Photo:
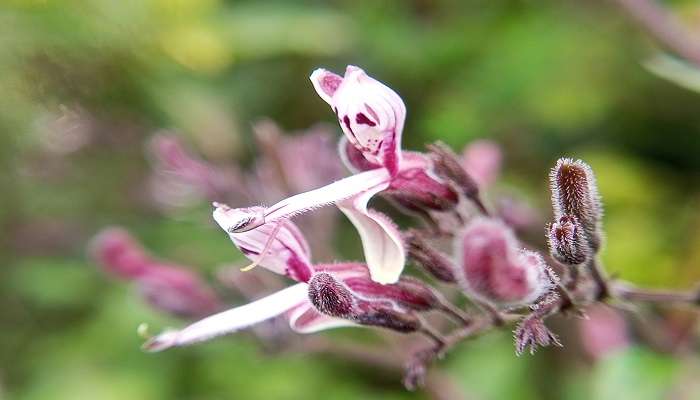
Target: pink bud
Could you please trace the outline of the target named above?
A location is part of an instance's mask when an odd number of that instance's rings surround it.
[[[585,263],[591,256],[588,242],[586,241],[586,237],[582,227],[578,222],[577,218],[573,216],[563,215],[558,221],[550,224],[547,237],[551,255],[558,261],[564,264],[571,265],[579,265]]]
[[[576,217],[583,228],[591,249],[596,252],[599,248],[602,240],[601,229],[602,207],[599,196],[595,177],[590,166],[581,160],[574,160],[567,158],[560,158],[550,173],[550,183],[552,195],[552,202],[556,219],[565,214]]]
[[[544,323],[543,319],[538,316],[531,314],[523,319],[514,332],[514,336],[516,349],[516,354],[520,357],[529,346],[531,354],[534,354],[538,346],[545,347],[552,345],[563,347],[557,336],[557,335],[550,331]]]
[[[628,336],[626,323],[624,318],[615,310],[605,305],[597,305],[586,309],[587,318],[580,320],[579,325],[581,340],[583,347],[590,356],[597,359],[601,358],[615,351],[628,346],[630,340]]]
[[[344,78],[323,69],[318,69],[313,72],[310,78],[319,96],[330,105],[338,117],[341,127],[351,144],[361,151],[364,157],[371,162],[387,168],[392,174],[398,171],[402,133],[406,112],[405,106],[401,98],[390,88],[369,76],[360,68],[348,65]]]
[[[107,228],[100,232],[92,241],[90,245],[90,252],[93,258],[107,271],[125,279],[134,279],[144,274],[151,261],[145,251],[140,245],[126,230],[119,228]]]
[[[456,281],[453,263],[443,254],[429,245],[426,239],[418,231],[411,229],[406,233],[404,237],[406,241],[407,249],[409,256],[420,266],[433,277],[443,282],[452,283]]]
[[[500,147],[494,142],[489,140],[477,140],[470,143],[464,148],[462,156],[462,165],[469,175],[472,176],[477,183],[482,186],[489,186],[497,179],[500,173],[502,160],[502,155]]]
[[[119,228],[108,228],[97,235],[91,245],[91,252],[96,261],[105,269],[125,279],[135,282],[146,301],[157,309],[178,316],[188,318],[200,317],[216,311],[220,308],[220,303],[214,292],[194,273],[180,266],[153,259],[129,233]]]
[[[477,183],[473,177],[466,171],[462,165],[458,156],[454,153],[450,147],[445,144],[440,142],[435,143],[427,146],[430,152],[430,155],[433,162],[433,168],[436,175],[446,180],[454,183],[464,194],[467,198],[472,199],[476,198],[479,193],[479,188]]]
[[[234,190],[240,182],[240,177],[233,171],[224,171],[213,165],[209,164],[190,152],[177,136],[164,134],[158,134],[152,138],[149,147],[149,152],[154,158],[156,171],[165,175],[163,179],[175,177],[185,184],[194,188],[201,194],[210,198],[219,197]]]
[[[402,308],[417,311],[425,311],[441,307],[440,299],[433,289],[426,284],[414,278],[406,277],[402,277],[397,283],[384,285],[377,283],[366,277],[356,277],[343,280],[348,288],[354,292],[367,299],[385,300],[390,301]]]
[[[535,252],[520,250],[512,230],[500,221],[484,218],[478,218],[469,224],[461,236],[456,238],[456,245],[458,261],[457,275],[463,289],[467,293],[482,301],[503,306],[519,306],[531,304],[551,288],[550,272],[543,259]]]

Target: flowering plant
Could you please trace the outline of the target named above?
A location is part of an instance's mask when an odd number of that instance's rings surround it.
[[[157,169],[166,170],[214,201],[213,218],[240,252],[252,261],[245,271],[259,265],[280,278],[294,283],[247,304],[222,311],[220,298],[202,279],[171,263],[153,259],[126,231],[109,229],[96,237],[91,248],[95,260],[116,275],[136,282],[147,300],[158,309],[186,318],[204,318],[181,329],[170,329],[148,339],[143,348],[151,352],[192,344],[282,318],[295,333],[311,333],[338,327],[372,327],[403,334],[419,333],[428,338],[429,345],[409,351],[403,361],[406,387],[415,388],[423,382],[429,365],[464,340],[487,331],[515,324],[515,353],[534,352],[538,346],[563,345],[558,336],[545,325],[545,319],[558,314],[581,315],[594,303],[639,301],[700,303],[700,293],[650,291],[607,277],[598,256],[603,243],[602,204],[592,167],[580,160],[561,158],[549,173],[554,219],[546,228],[548,251],[539,251],[517,237],[520,230],[533,228],[526,207],[511,198],[508,207],[491,207],[482,196],[499,173],[501,156],[497,145],[482,141],[469,146],[461,158],[441,142],[427,146],[428,153],[405,151],[401,147],[406,108],[398,93],[351,65],[342,77],[320,68],[310,75],[314,88],[336,115],[344,135],[339,144],[339,157],[353,174],[330,183],[320,178],[320,167],[300,168],[295,157],[286,155],[284,145],[264,134],[258,135],[286,184],[280,192],[304,190],[267,206],[230,207],[221,201],[254,201],[255,183],[237,192],[225,184],[227,179],[240,183],[247,181],[239,169],[221,169],[189,154],[178,141],[159,135],[151,144]],[[327,205],[335,205],[354,225],[362,242],[364,261],[312,261],[309,240],[292,219],[302,214],[319,215]],[[402,231],[388,216],[368,207],[369,201],[378,194],[390,200],[398,209],[421,220],[423,225]],[[423,272],[423,279],[403,273],[408,259]],[[319,145],[313,159],[328,160],[329,149]],[[467,298],[471,305],[467,308],[452,303]],[[303,179],[307,186],[289,184]],[[440,314],[446,318],[436,320],[429,314]],[[314,245],[324,241],[315,234]]]

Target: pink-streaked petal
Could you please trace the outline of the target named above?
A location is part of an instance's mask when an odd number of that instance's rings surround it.
[[[289,312],[288,317],[290,326],[296,333],[306,334],[318,332],[324,330],[343,327],[359,326],[348,320],[329,316],[319,313],[308,301]]]
[[[228,228],[237,220],[236,211],[221,205],[213,212],[214,219],[228,233],[231,240],[241,252],[253,262],[259,261],[259,265],[274,272],[302,282],[308,280],[312,272],[310,250],[306,239],[294,223],[288,220],[283,220],[275,222],[270,222],[251,230],[231,233]],[[274,233],[274,237],[268,246],[269,239]],[[267,247],[266,254],[262,255]]]
[[[366,159],[360,151],[352,144],[348,141],[347,137],[342,136],[338,144],[338,152],[343,163],[350,172],[354,173],[381,168],[381,165],[373,163]]]
[[[366,264],[357,262],[341,262],[343,263],[321,264],[314,265],[314,270],[317,272],[327,272],[342,280],[352,278],[370,278],[369,270]]]
[[[390,178],[389,174],[384,168],[367,171],[344,178],[321,188],[299,194],[283,200],[269,207],[265,211],[265,221],[270,222],[284,218],[290,218],[296,215],[327,205],[339,202],[343,200],[348,199],[361,193],[370,191],[375,193],[385,188]]]
[[[147,341],[142,348],[148,351],[160,351],[170,348],[184,346],[212,339],[216,337],[232,333],[242,329],[280,315],[308,300],[307,289],[308,285],[300,283],[253,302],[211,316],[194,323],[181,330],[167,330]]]
[[[360,234],[365,256],[371,277],[374,281],[385,284],[397,282],[405,264],[405,251],[402,239],[399,231],[392,221],[383,214],[366,208],[370,198],[378,192],[385,189],[388,185],[384,184],[338,204],[339,209],[348,217]]]
[[[317,69],[311,74],[310,79],[319,96],[330,105],[332,105],[332,98],[334,94],[343,81],[342,77],[336,74],[321,68]]]

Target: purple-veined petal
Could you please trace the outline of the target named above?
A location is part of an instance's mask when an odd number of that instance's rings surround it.
[[[230,232],[229,227],[237,221],[238,211],[221,205],[213,211],[213,217],[222,228],[229,233],[229,237],[242,253],[252,261],[276,273],[287,276],[298,281],[304,282],[308,280],[312,272],[310,250],[306,239],[293,222],[286,220],[266,223],[254,229],[242,232]],[[274,237],[270,242],[272,234]],[[257,208],[262,210],[262,206]]]
[[[405,105],[397,93],[382,83],[370,77],[360,68],[353,66],[348,66],[343,78],[338,82],[338,76],[324,70],[317,70],[312,74],[311,79],[317,91],[324,101],[328,102],[338,118],[340,125],[351,144],[361,151],[363,156],[371,162],[386,167],[392,174],[397,173],[401,159],[401,140],[406,111]]]
[[[390,179],[389,174],[384,168],[367,171],[344,178],[323,187],[296,195],[285,199],[265,209],[264,217],[266,222],[269,222],[284,218],[290,218],[296,215],[330,204],[337,203],[343,200],[348,199],[361,193],[372,191],[373,194],[385,188]]]
[[[208,340],[234,332],[282,314],[297,306],[308,301],[307,289],[308,285],[304,283],[299,283],[256,301],[207,317],[180,330],[167,330],[147,341],[142,348],[148,351],[161,351],[169,348],[188,345]]]
[[[366,261],[372,280],[381,283],[393,283],[397,281],[403,269],[405,262],[405,251],[400,232],[390,219],[383,214],[376,211],[367,209],[367,204],[371,197],[388,186],[388,182],[347,200],[338,203],[338,207],[350,220],[358,231],[361,238]]]
[[[348,320],[329,316],[319,313],[308,301],[289,312],[288,317],[290,326],[295,332],[305,334],[313,333],[328,329],[343,327],[359,326]]]
[[[314,70],[310,77],[312,83],[319,96],[330,105],[332,106],[332,97],[344,79],[336,74],[321,68]]]

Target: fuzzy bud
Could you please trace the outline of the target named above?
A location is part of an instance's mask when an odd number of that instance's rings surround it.
[[[501,306],[519,306],[531,304],[552,288],[551,272],[540,255],[534,252],[520,249],[512,231],[503,222],[485,218],[476,218],[461,235],[456,238],[457,255],[459,259],[457,276],[464,291],[482,301]]]
[[[479,193],[479,188],[477,183],[473,177],[469,175],[462,165],[459,157],[445,144],[441,142],[437,142],[427,146],[433,161],[434,171],[438,176],[444,179],[455,183],[462,191],[466,197],[472,199],[477,197]]]
[[[450,283],[456,282],[453,263],[442,253],[432,247],[418,230],[410,229],[404,236],[409,256],[411,258],[429,274],[436,279],[443,282]]]
[[[362,325],[379,327],[403,333],[415,332],[421,328],[421,321],[414,315],[395,308],[395,302],[387,299],[377,287],[372,287],[373,283],[369,280],[361,284],[356,280],[359,278],[347,279],[342,282],[329,273],[325,272],[317,272],[309,281],[308,293],[310,301],[319,312],[335,317],[347,319]],[[367,297],[363,296],[364,292],[358,293],[350,289],[350,284],[368,292],[379,294],[376,298]],[[406,302],[414,299],[407,297]],[[374,284],[380,286],[394,286]]]
[[[579,265],[583,264],[591,258],[589,245],[582,227],[575,216],[562,215],[557,222],[552,223],[549,227],[547,237],[551,255],[558,261],[567,265]]]
[[[594,174],[590,166],[581,160],[574,160],[567,158],[560,158],[550,174],[550,182],[554,212],[557,219],[565,215],[574,216],[582,227],[590,247],[595,253],[600,249],[602,239],[601,228],[602,208]]]
[[[514,336],[516,349],[516,355],[521,356],[529,346],[530,352],[533,355],[538,346],[545,347],[552,345],[563,347],[557,336],[548,329],[541,318],[536,316],[531,315],[524,318],[514,332]]]
[[[357,306],[355,298],[352,292],[341,282],[337,280],[329,273],[321,272],[314,275],[309,281],[308,293],[310,301],[318,311],[324,314],[336,317],[351,319],[357,314]]]

